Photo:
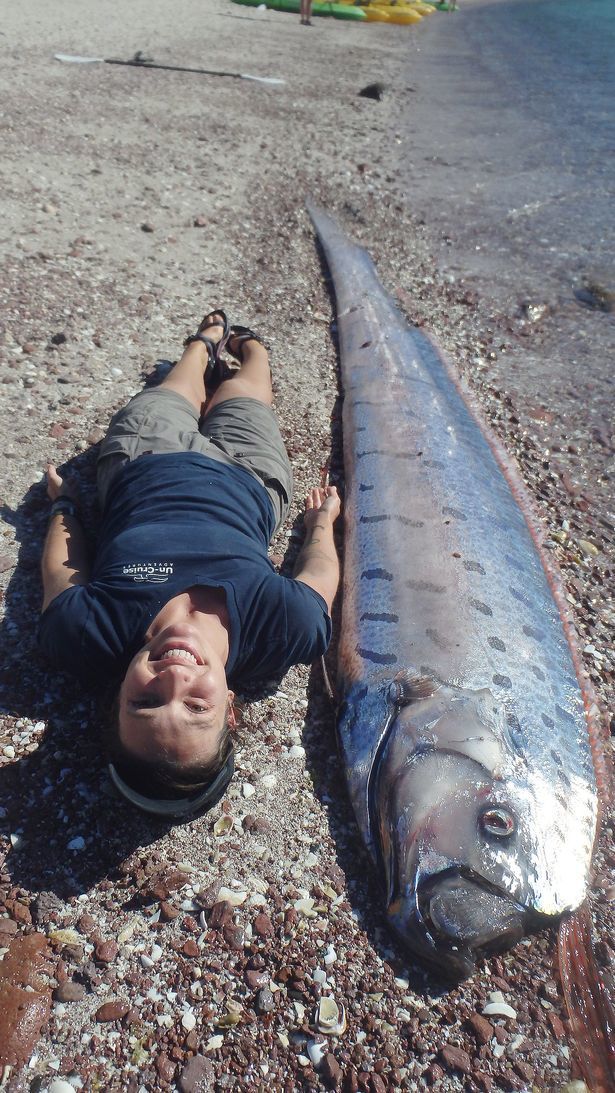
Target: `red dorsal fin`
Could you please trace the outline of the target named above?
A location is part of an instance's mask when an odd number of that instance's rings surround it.
[[[585,1082],[592,1093],[615,1093],[615,1011],[601,979],[592,950],[591,921],[588,905],[584,903],[574,914],[561,920],[558,938],[558,950],[561,982],[572,1033],[574,1051]]]

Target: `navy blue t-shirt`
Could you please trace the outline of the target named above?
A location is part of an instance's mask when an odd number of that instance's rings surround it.
[[[89,584],[68,588],[52,601],[41,617],[38,632],[40,646],[54,665],[90,685],[123,678],[128,664],[141,645],[150,624],[168,600],[194,586],[223,588],[230,622],[230,645],[225,674],[234,686],[270,678],[297,663],[309,663],[324,652],[330,639],[331,624],[323,597],[303,583],[278,575],[266,555],[274,524],[273,508],[265,489],[249,472],[208,458],[194,451],[161,455],[146,455],[126,465],[112,484],[103,515],[97,551]]]

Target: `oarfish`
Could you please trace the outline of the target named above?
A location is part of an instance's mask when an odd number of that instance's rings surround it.
[[[523,934],[579,906],[586,895],[599,808],[599,713],[575,648],[565,598],[540,541],[520,475],[441,352],[420,330],[410,327],[380,283],[367,252],[347,240],[328,214],[309,206],[334,282],[342,370],[345,491],[344,579],[338,670],[340,744],[350,796],[362,836],[384,880],[387,914],[392,929],[413,952],[452,976],[469,975],[480,955],[515,943]]]

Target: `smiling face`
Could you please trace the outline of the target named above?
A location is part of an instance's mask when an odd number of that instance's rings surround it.
[[[129,665],[119,693],[119,731],[121,743],[136,758],[151,759],[164,758],[181,765],[205,763],[215,758],[228,707],[234,696],[228,689],[224,663],[216,649],[199,628],[186,624],[168,626],[158,633],[139,650]]]

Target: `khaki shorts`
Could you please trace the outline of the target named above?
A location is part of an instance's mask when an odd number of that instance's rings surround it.
[[[110,485],[123,466],[145,454],[163,454],[181,451],[197,451],[210,458],[245,469],[261,482],[272,501],[277,529],[285,518],[292,498],[292,471],[275,416],[270,407],[255,399],[244,397],[231,398],[220,403],[199,422],[198,414],[189,401],[176,392],[159,388],[140,392],[112,418],[107,434],[101,445],[97,466],[97,478],[100,503],[104,505]]]

